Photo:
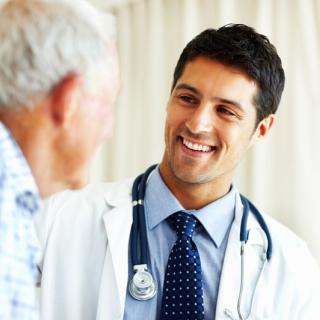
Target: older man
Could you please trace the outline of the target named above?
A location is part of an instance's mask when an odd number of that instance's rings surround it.
[[[0,7],[0,211],[0,319],[34,320],[38,318],[37,304],[35,296],[35,283],[37,279],[36,263],[39,256],[39,247],[33,230],[33,219],[39,209],[41,198],[65,188],[77,188],[83,186],[87,179],[88,165],[98,145],[109,135],[112,128],[112,107],[118,87],[118,69],[116,52],[112,38],[112,18],[103,15],[85,1],[74,3],[67,1],[13,0],[4,2]]]

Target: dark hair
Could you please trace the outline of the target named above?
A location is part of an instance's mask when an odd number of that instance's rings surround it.
[[[186,64],[197,57],[202,56],[215,60],[223,64],[240,69],[257,82],[260,90],[254,101],[257,112],[257,124],[268,115],[276,112],[280,101],[282,92],[284,88],[285,78],[284,72],[280,58],[277,53],[276,49],[270,42],[267,37],[258,33],[251,27],[241,24],[230,24],[217,29],[208,29],[202,32],[189,42],[182,52],[175,68],[172,89],[173,90],[178,80],[181,76],[184,70]]]

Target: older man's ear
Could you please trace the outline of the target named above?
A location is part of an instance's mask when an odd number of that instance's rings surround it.
[[[80,76],[75,74],[70,74],[64,78],[55,86],[50,95],[47,106],[48,110],[53,122],[57,126],[67,126],[70,120],[77,110],[79,101],[81,94],[82,80]]]

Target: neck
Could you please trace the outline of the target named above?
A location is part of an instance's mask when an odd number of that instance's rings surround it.
[[[222,197],[228,193],[231,187],[231,177],[219,177],[215,178],[209,182],[205,183],[191,183],[183,181],[176,177],[172,171],[169,164],[162,162],[160,165],[160,173],[162,178],[167,186],[177,199],[184,208],[188,210],[200,209]]]
[[[45,128],[48,128],[48,124],[44,123],[42,118],[38,117],[35,111],[30,112],[28,111],[19,111],[15,112],[7,112],[4,114],[0,114],[0,119],[9,130],[16,142],[19,146],[31,170],[34,179],[38,187],[41,197],[46,197],[62,187],[52,181],[52,172],[54,172],[52,165],[54,162],[55,157],[50,147],[53,142],[49,140],[50,136]]]

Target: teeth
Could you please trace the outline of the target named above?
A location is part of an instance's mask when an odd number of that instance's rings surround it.
[[[211,147],[209,146],[197,144],[196,143],[194,144],[191,142],[185,139],[183,139],[183,144],[190,149],[196,151],[208,152],[211,151]]]

